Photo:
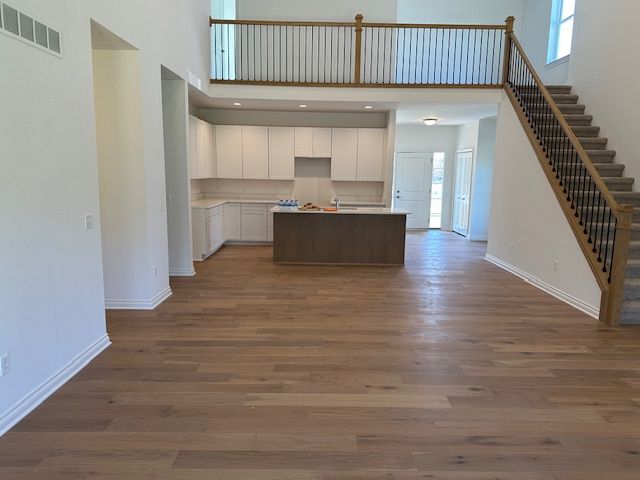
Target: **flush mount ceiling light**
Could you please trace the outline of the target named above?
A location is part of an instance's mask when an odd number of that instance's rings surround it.
[[[369,105],[368,105],[363,108],[367,109],[373,109],[373,106]]]
[[[439,120],[438,118],[432,117],[427,117],[429,118],[424,118],[422,119],[423,123],[427,126],[434,126]]]
[[[234,102],[233,105],[236,106],[242,106],[242,103],[236,102]]]
[[[306,108],[309,107],[305,104],[301,104],[300,103],[299,108]]]

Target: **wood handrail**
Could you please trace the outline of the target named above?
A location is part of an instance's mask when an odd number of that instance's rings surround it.
[[[356,27],[357,22],[325,21],[287,21],[263,20],[241,19],[215,19],[211,16],[209,21],[210,25],[218,24],[225,25],[252,25],[285,26],[316,26],[339,27]],[[506,30],[505,24],[490,24],[486,25],[478,24],[432,24],[410,23],[365,22],[361,22],[362,28],[421,28],[444,29],[498,30]]]
[[[397,23],[389,23],[367,22],[362,24],[363,27],[372,28],[415,28],[448,29],[454,30],[457,29],[484,30],[505,30],[505,24],[500,25],[490,24],[486,25],[478,24],[431,24]]]
[[[612,194],[599,173],[562,113],[526,55],[522,46],[515,35],[512,33],[508,35],[528,69],[530,74],[536,83],[548,105],[566,136],[567,136],[580,159],[603,197],[613,212],[617,220],[622,220],[622,213],[621,206]]]
[[[295,21],[282,21],[260,20],[243,20],[245,19],[238,20],[216,19],[210,17],[210,26],[215,24],[224,25],[251,25],[284,26],[319,26],[342,27],[355,27],[355,22],[321,22],[317,21],[313,22]]]

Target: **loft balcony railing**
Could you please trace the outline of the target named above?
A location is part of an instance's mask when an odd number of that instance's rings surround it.
[[[509,22],[499,25],[461,25],[364,23],[362,15],[357,15],[354,22],[302,22],[210,19],[212,48],[211,83],[357,87],[450,87],[501,88],[504,83],[505,33],[511,28]]]

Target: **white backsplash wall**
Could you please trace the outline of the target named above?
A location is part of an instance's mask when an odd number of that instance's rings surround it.
[[[220,179],[202,179],[202,180],[191,181],[199,183],[198,187],[203,197],[207,198],[250,199],[287,199],[291,198],[293,190],[293,181],[267,180]]]
[[[347,202],[366,203],[383,203],[384,182],[365,182],[343,181],[335,181],[332,182],[335,195],[340,196],[343,203]]]
[[[191,180],[191,197],[193,201],[205,198],[252,199],[297,199],[303,203],[310,202],[322,205],[330,205],[336,196],[340,196],[343,202],[372,203],[382,203],[384,182],[332,182],[330,178],[330,159],[314,159],[296,158],[295,181],[263,180],[224,179],[209,179]]]

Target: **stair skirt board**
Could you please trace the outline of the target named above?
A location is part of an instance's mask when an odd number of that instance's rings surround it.
[[[152,310],[165,301],[172,293],[171,288],[167,287],[155,297],[149,300],[140,300],[132,299],[128,300],[106,299],[105,302],[105,308],[108,310]]]
[[[485,259],[491,263],[514,275],[519,277],[528,283],[570,305],[595,319],[599,319],[599,307],[592,306],[581,300],[567,293],[562,291],[538,278],[508,263],[489,254],[485,254]]]
[[[14,426],[41,404],[78,373],[104,350],[112,344],[107,334],[105,334],[76,357],[60,370],[49,378],[18,402],[6,412],[0,414],[0,436],[4,435]]]
[[[187,267],[185,268],[180,268],[170,269],[169,272],[169,276],[188,277],[192,277],[196,275],[196,272],[192,265],[191,269]]]

